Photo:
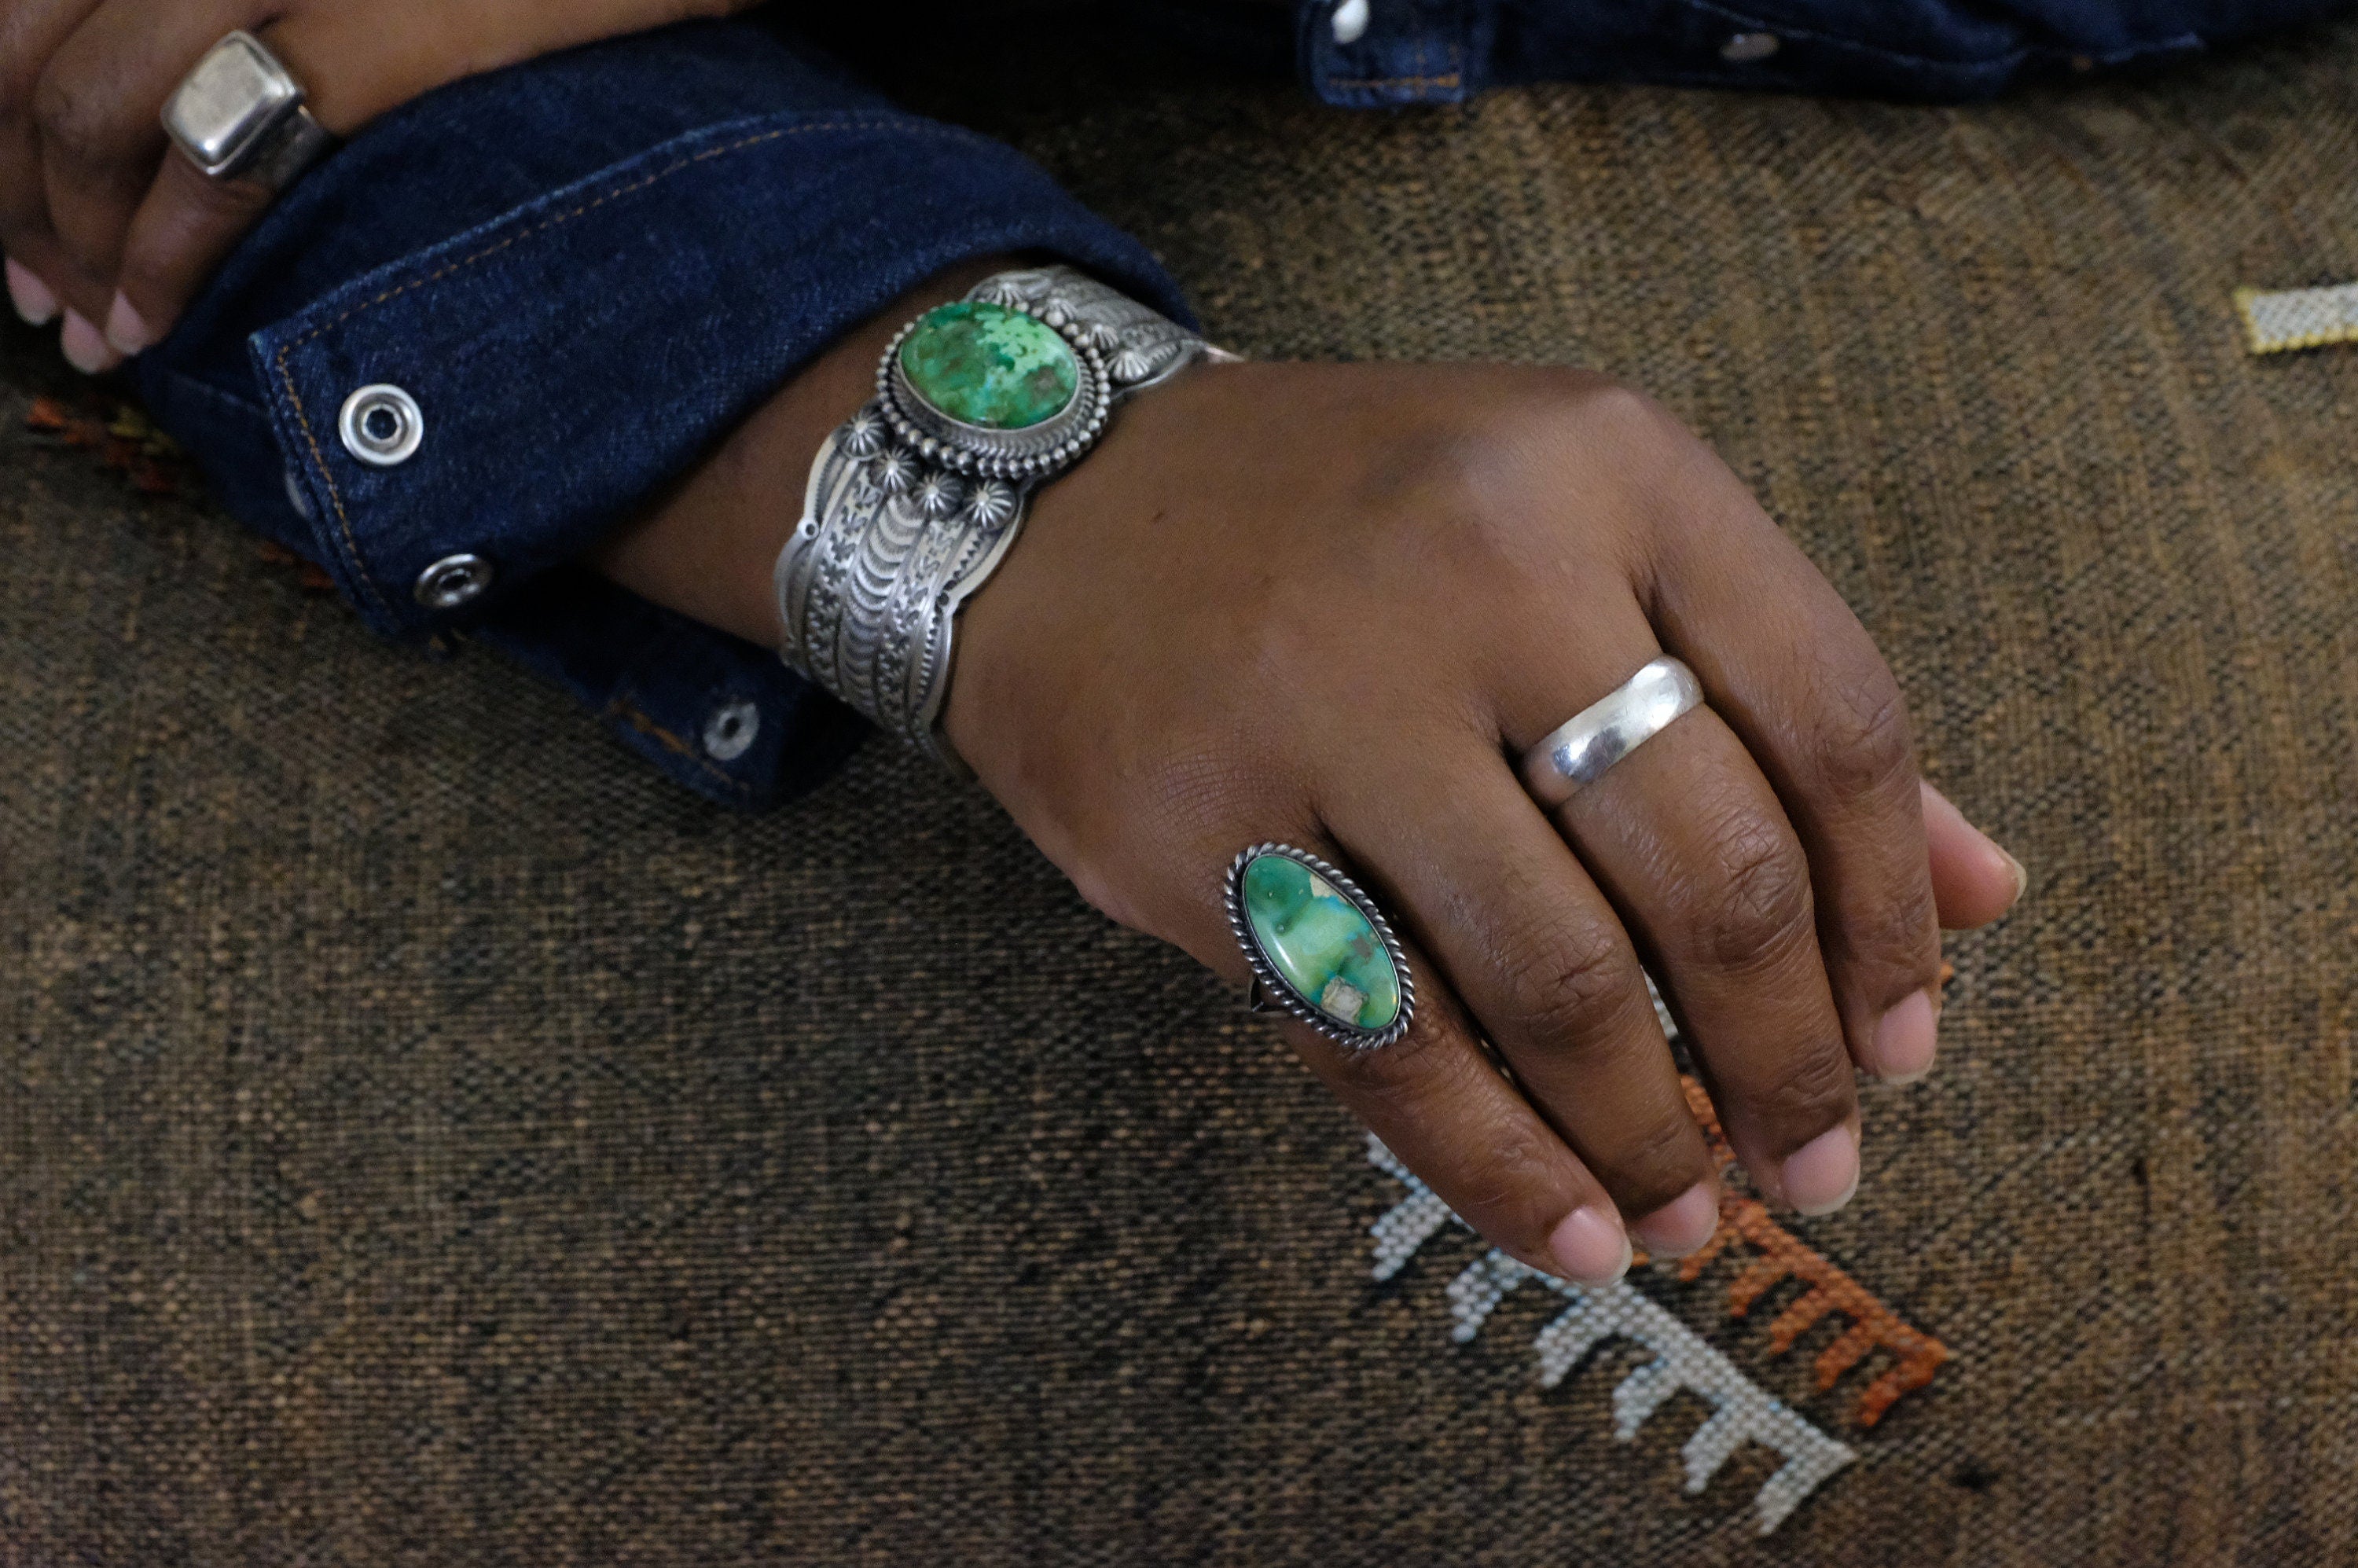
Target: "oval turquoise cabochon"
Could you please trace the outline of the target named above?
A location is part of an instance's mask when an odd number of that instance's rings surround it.
[[[1247,922],[1263,956],[1303,1001],[1343,1023],[1363,1030],[1382,1030],[1397,1020],[1401,1007],[1399,977],[1381,936],[1357,905],[1306,866],[1286,855],[1262,854],[1248,863],[1242,877],[1242,902]]]
[[[958,301],[927,311],[902,342],[898,361],[910,386],[942,413],[965,424],[996,429],[1022,429],[1052,417],[1070,405],[1079,387],[1079,362],[1071,346],[1057,330],[1022,312],[984,301]]]

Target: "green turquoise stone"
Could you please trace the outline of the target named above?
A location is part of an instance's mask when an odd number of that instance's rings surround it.
[[[1304,865],[1285,856],[1265,854],[1249,862],[1243,876],[1243,902],[1247,920],[1264,956],[1298,994],[1337,1021],[1361,1029],[1381,1030],[1400,1014],[1400,979],[1380,935],[1355,904]]]
[[[1023,313],[983,301],[958,301],[928,311],[902,342],[898,362],[912,388],[942,413],[968,425],[999,429],[1024,428],[1052,417],[1072,403],[1079,384],[1080,367],[1072,347],[1056,330]]]

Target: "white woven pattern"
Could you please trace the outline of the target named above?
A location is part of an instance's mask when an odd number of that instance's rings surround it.
[[[2277,291],[2239,289],[2234,297],[2247,330],[2251,351],[2259,354],[2358,341],[2358,283],[2333,287]]]
[[[1754,1498],[1761,1534],[1772,1532],[1817,1486],[1854,1458],[1855,1454],[1747,1378],[1735,1365],[1626,1279],[1605,1290],[1591,1289],[1535,1271],[1494,1249],[1462,1271],[1447,1289],[1458,1343],[1471,1341],[1503,1297],[1526,1282],[1557,1293],[1571,1304],[1534,1339],[1542,1386],[1554,1387],[1606,1336],[1629,1337],[1653,1351],[1656,1358],[1630,1373],[1615,1390],[1616,1437],[1630,1442],[1645,1420],[1682,1388],[1702,1396],[1714,1411],[1682,1448],[1688,1492],[1701,1492],[1729,1454],[1748,1440],[1779,1452],[1788,1461],[1763,1484]],[[1376,1279],[1395,1276],[1422,1245],[1457,1217],[1373,1135],[1368,1136],[1369,1161],[1405,1184],[1408,1195],[1374,1224]]]

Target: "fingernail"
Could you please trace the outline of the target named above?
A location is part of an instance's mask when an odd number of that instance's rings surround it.
[[[111,369],[121,362],[121,356],[113,350],[96,328],[78,312],[70,309],[65,312],[60,336],[60,348],[67,362],[77,370],[88,374],[97,374]]]
[[[1684,1257],[1701,1249],[1716,1231],[1718,1221],[1718,1197],[1710,1181],[1698,1182],[1678,1198],[1636,1221],[1629,1228],[1652,1256],[1672,1258]]]
[[[1628,1271],[1633,1250],[1628,1236],[1617,1219],[1592,1204],[1577,1209],[1558,1225],[1549,1238],[1549,1250],[1562,1273],[1578,1283],[1599,1286],[1611,1285]]]
[[[1901,1086],[1921,1079],[1931,1068],[1937,1049],[1937,1011],[1931,992],[1919,990],[1888,1011],[1877,1022],[1870,1046],[1869,1070],[1884,1082]]]
[[[2015,889],[2013,898],[2009,904],[2019,902],[2027,890],[2029,878],[2027,870],[2018,860],[1993,840],[1990,845],[2005,861],[2013,877]]]
[[[59,315],[59,303],[56,297],[40,279],[14,259],[8,259],[5,265],[5,286],[16,313],[30,325],[42,327]]]
[[[113,301],[105,330],[106,340],[113,348],[125,357],[136,356],[153,344],[155,339],[146,321],[124,295],[118,293]]]
[[[1782,1184],[1787,1203],[1802,1216],[1814,1217],[1833,1213],[1847,1204],[1855,1192],[1860,1174],[1855,1135],[1847,1125],[1837,1126],[1810,1141],[1786,1160],[1782,1169]]]

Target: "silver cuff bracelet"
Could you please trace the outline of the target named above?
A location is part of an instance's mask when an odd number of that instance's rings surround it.
[[[1014,544],[1033,491],[1078,460],[1098,440],[1112,406],[1200,359],[1235,359],[1138,302],[1066,266],[998,273],[959,300],[925,312],[897,334],[880,363],[877,395],[824,441],[812,466],[801,520],[778,557],[773,579],[784,632],[784,661],[876,723],[963,774],[966,770],[938,730],[950,675],[955,618]]]

